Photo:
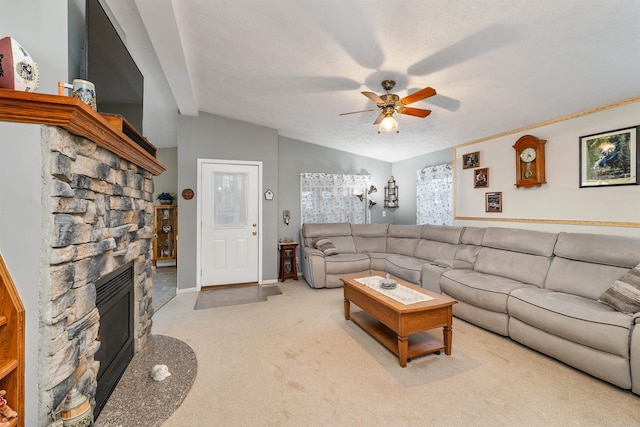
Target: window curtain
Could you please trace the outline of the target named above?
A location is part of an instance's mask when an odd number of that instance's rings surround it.
[[[425,167],[417,172],[417,224],[453,225],[453,168],[451,164],[442,164],[437,166]]]
[[[352,175],[321,173],[301,173],[300,178],[302,223],[331,223],[340,222],[361,224],[370,223],[370,216],[366,196],[371,180],[371,175]],[[356,195],[363,194],[362,202]]]

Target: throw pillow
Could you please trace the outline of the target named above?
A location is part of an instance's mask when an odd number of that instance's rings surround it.
[[[328,239],[321,239],[316,242],[316,248],[320,250],[327,256],[335,255],[339,253],[338,252],[333,243]]]
[[[632,314],[640,312],[640,264],[624,274],[618,279],[600,296],[599,300],[619,311],[628,314]]]

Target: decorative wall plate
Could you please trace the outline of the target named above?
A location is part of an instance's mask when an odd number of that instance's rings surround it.
[[[182,192],[182,197],[186,200],[191,200],[194,196],[194,191],[191,189],[184,189]]]

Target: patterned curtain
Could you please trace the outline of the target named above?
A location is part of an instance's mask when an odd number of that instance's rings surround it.
[[[453,168],[451,164],[443,164],[435,166],[426,167],[421,170],[417,171],[417,224],[453,225]]]
[[[320,173],[301,173],[300,178],[302,223],[326,223],[343,222],[361,224],[370,223],[369,209],[367,208],[366,191],[371,181],[371,175],[351,175]],[[364,193],[363,202],[355,195]]]

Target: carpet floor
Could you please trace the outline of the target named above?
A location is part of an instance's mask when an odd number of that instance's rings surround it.
[[[153,332],[181,339],[192,347],[198,359],[198,374],[188,395],[163,426],[187,425],[192,427],[225,426],[420,426],[428,425],[465,426],[640,426],[640,397],[599,380],[512,341],[455,318],[453,325],[453,350],[450,356],[433,354],[413,359],[404,369],[399,366],[397,357],[352,322],[344,320],[342,288],[313,290],[303,281],[288,280],[278,285],[283,294],[264,302],[221,307],[214,310],[193,310],[198,293],[180,293],[154,315]],[[435,330],[431,334],[440,338],[443,332]]]
[[[197,310],[236,305],[245,304],[263,301],[267,301],[268,296],[279,295],[282,293],[278,286],[261,286],[257,285],[236,286],[214,289],[209,289],[198,292],[198,294],[194,309]]]

